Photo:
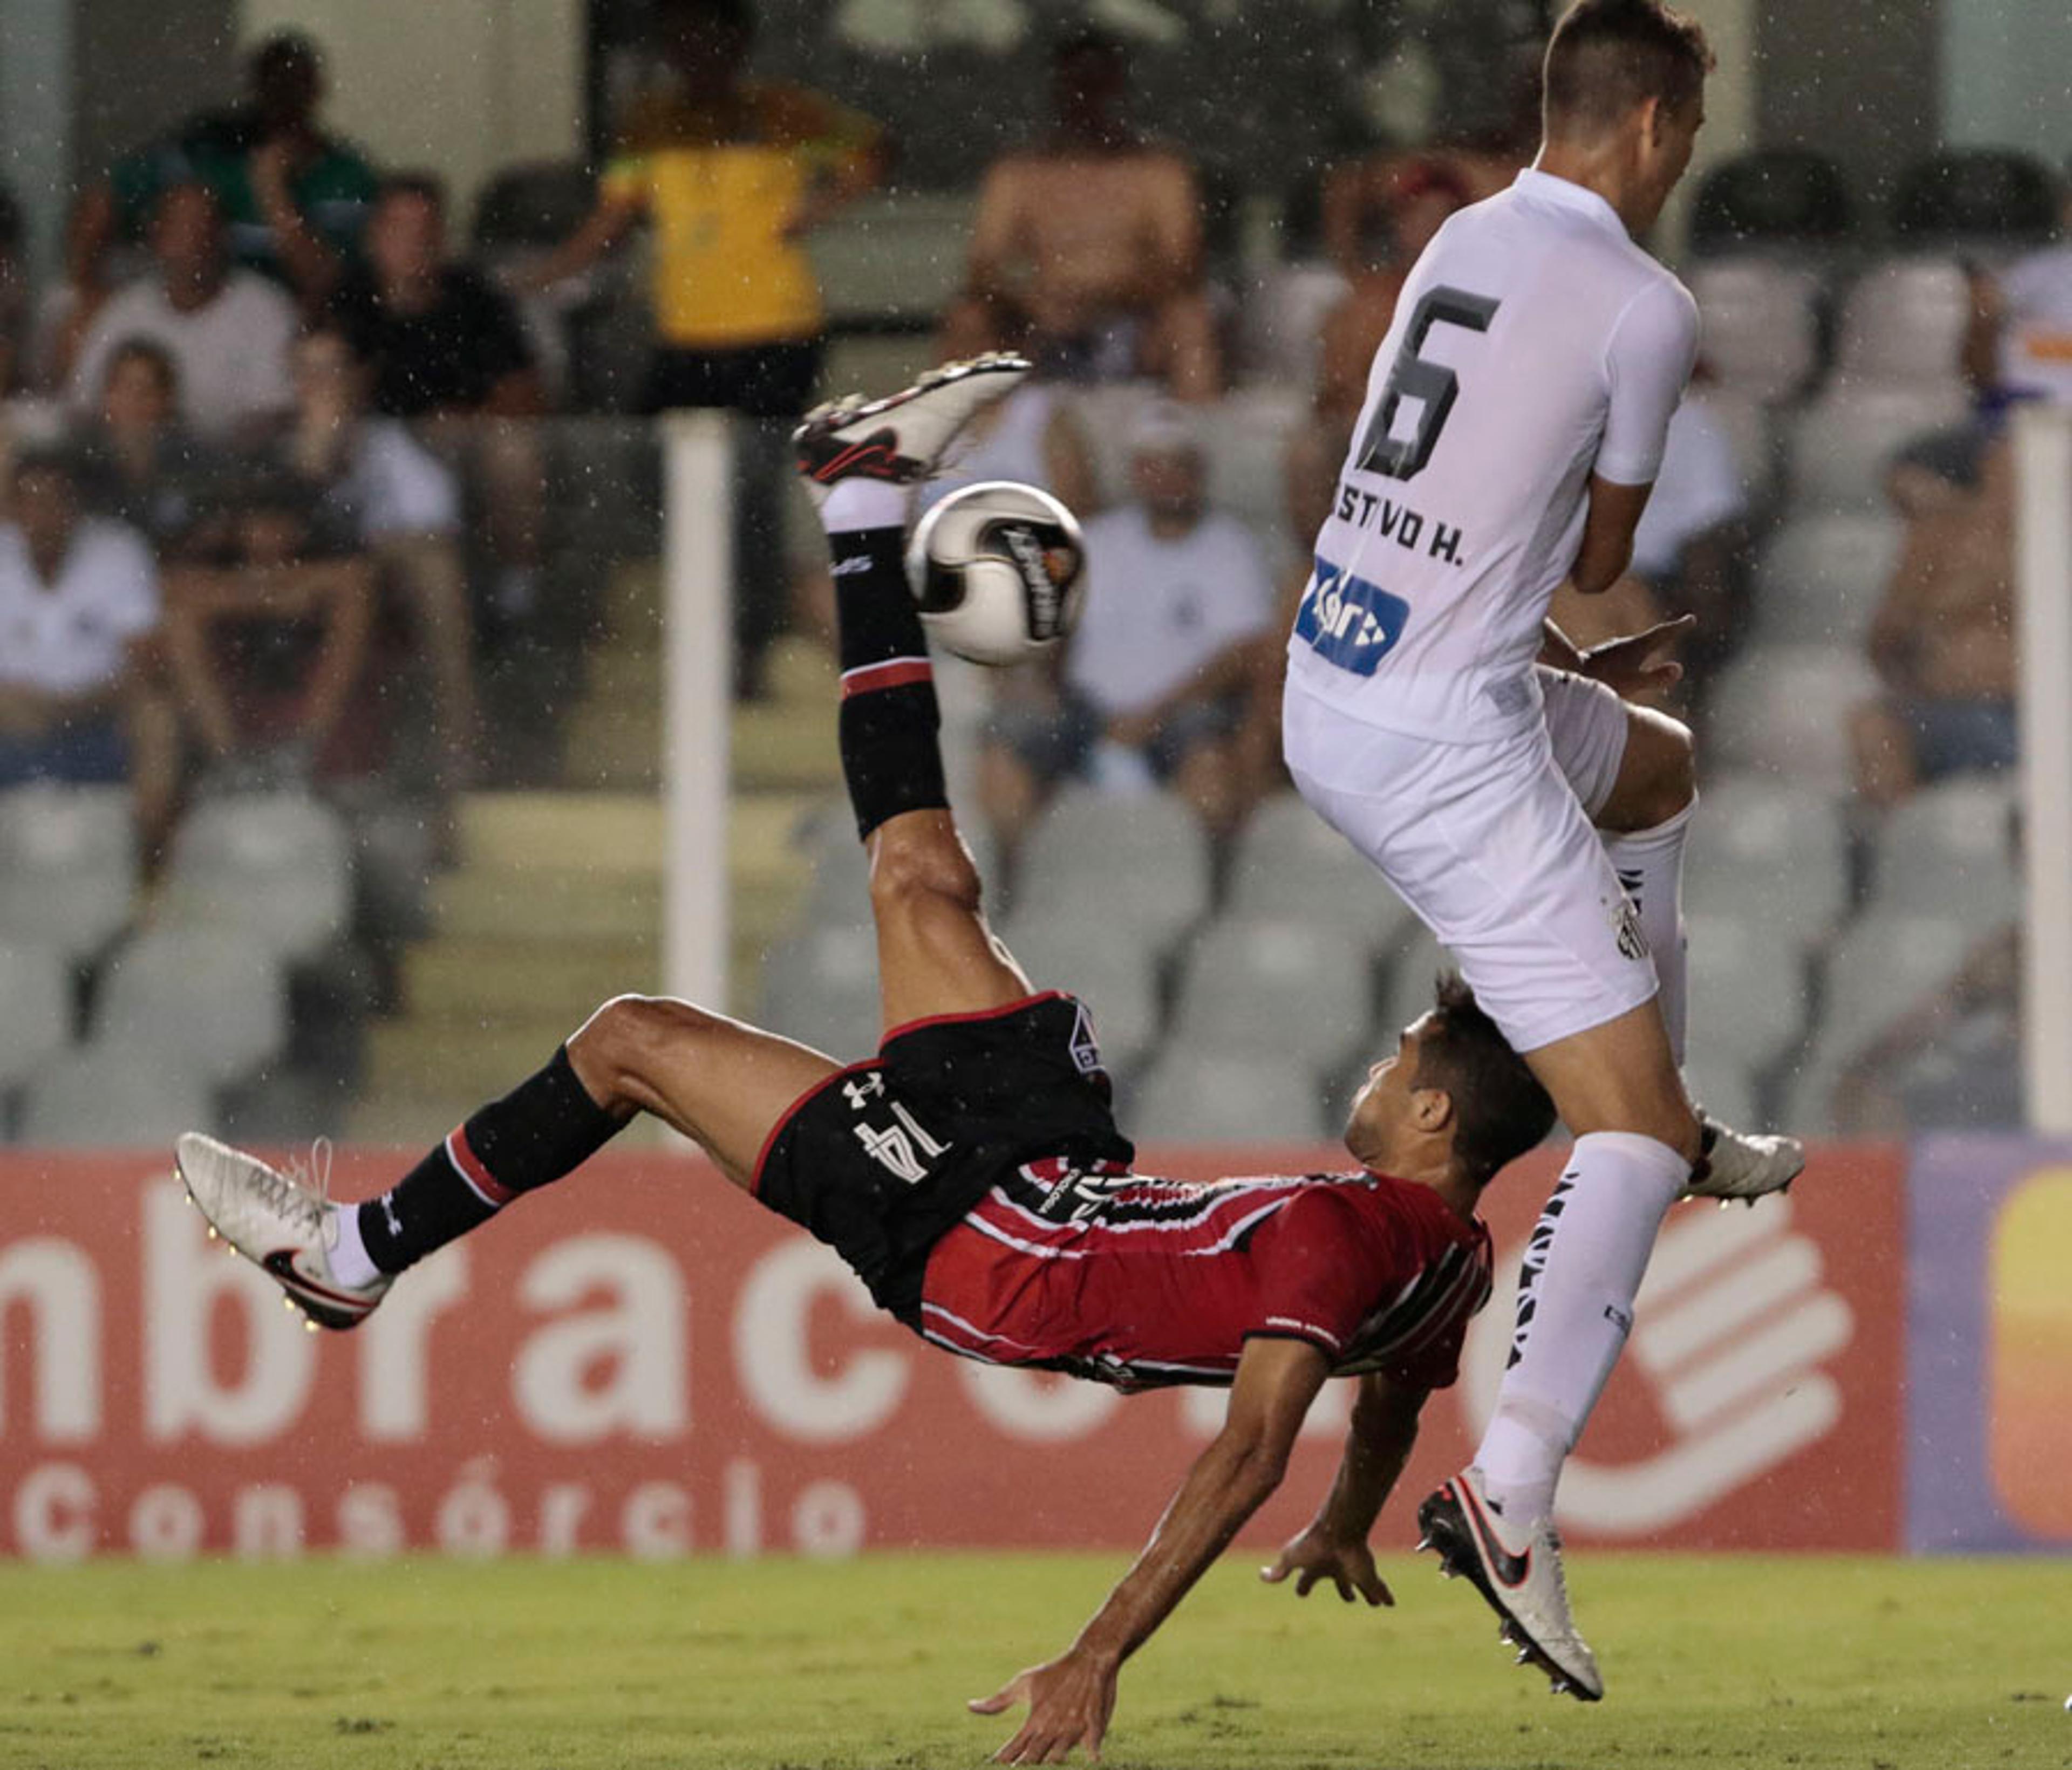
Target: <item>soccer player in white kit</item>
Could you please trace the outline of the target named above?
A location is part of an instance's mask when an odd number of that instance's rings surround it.
[[[1536,666],[1564,651],[1545,615],[1562,581],[1597,594],[1620,577],[1696,351],[1698,315],[1688,291],[1638,244],[1689,162],[1712,57],[1700,27],[1655,0],[1578,0],[1558,23],[1546,55],[1543,149],[1510,190],[1451,216],[1413,269],[1371,371],[1367,396],[1291,638],[1283,733],[1287,763],[1306,801],[1365,854],[1453,954],[1478,998],[1548,1088],[1577,1141],[1527,1252],[1510,1368],[1475,1461],[1420,1509],[1427,1542],[1482,1590],[1523,1652],[1572,1694],[1595,1700],[1603,1683],[1570,1613],[1552,1514],[1559,1472],[1620,1353],[1655,1233],[1670,1205],[1685,1193],[1750,1198],[1789,1182],[1803,1163],[1796,1143],[1701,1125],[1680,1080],[1683,959],[1678,885],[1688,807],[1659,828],[1601,840],[1578,791],[1599,801],[1624,745],[1624,711],[1608,689]]]

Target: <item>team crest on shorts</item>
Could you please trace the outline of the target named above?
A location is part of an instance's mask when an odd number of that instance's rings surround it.
[[[1084,1077],[1100,1073],[1103,1066],[1091,1012],[1083,1002],[1076,1004],[1076,1016],[1069,1046],[1071,1054],[1078,1072]]]
[[[1638,963],[1651,957],[1650,947],[1641,925],[1638,907],[1622,893],[1610,910],[1610,920],[1615,935],[1618,951],[1625,959]]]

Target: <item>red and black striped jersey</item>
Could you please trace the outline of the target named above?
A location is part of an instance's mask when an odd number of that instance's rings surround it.
[[[919,1331],[938,1345],[985,1361],[1053,1368],[1130,1389],[1174,1383],[1227,1384],[1248,1337],[1279,1335],[1310,1341],[1328,1355],[1334,1375],[1379,1372],[1409,1387],[1439,1388],[1453,1382],[1466,1324],[1491,1292],[1490,1237],[1479,1219],[1462,1219],[1429,1187],[1375,1173],[1267,1177],[1195,1184],[1051,1161],[1030,1164],[989,1193],[931,1252],[923,1288]]]

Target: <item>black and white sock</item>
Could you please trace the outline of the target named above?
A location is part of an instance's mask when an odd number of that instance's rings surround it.
[[[938,739],[939,717],[926,638],[905,574],[904,491],[884,483],[853,479],[834,487],[820,511],[828,536],[838,620],[838,651],[841,676],[839,741],[845,778],[861,838],[891,818],[908,811],[947,807],[948,801]]]
[[[378,1275],[398,1274],[442,1246],[483,1224],[515,1197],[551,1183],[573,1171],[615,1136],[625,1122],[594,1103],[576,1075],[563,1045],[545,1068],[458,1126],[388,1193],[358,1205],[340,1207],[339,1234],[329,1255],[333,1274],[342,1283],[365,1284]]]

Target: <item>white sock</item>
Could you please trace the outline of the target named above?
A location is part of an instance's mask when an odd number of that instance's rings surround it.
[[[1638,911],[1642,933],[1651,949],[1659,984],[1659,1005],[1675,1060],[1680,1067],[1684,1057],[1687,1017],[1686,938],[1681,903],[1681,885],[1685,839],[1697,803],[1695,799],[1669,820],[1650,830],[1605,837],[1605,852]]]
[[[1688,1178],[1691,1166],[1675,1150],[1654,1139],[1631,1133],[1604,1132],[1577,1138],[1568,1163],[1529,1242],[1524,1261],[1513,1349],[1495,1411],[1475,1457],[1490,1497],[1510,1524],[1526,1527],[1550,1515],[1561,1466],[1595,1405],[1630,1330],[1633,1306],[1660,1222]]]
[[[383,1276],[368,1254],[359,1230],[358,1204],[334,1204],[329,1207],[335,1240],[327,1238],[327,1257],[332,1276],[342,1287],[362,1288]]]
[[[861,478],[840,480],[829,491],[819,511],[823,528],[828,533],[902,528],[906,522],[908,489],[878,481]]]

